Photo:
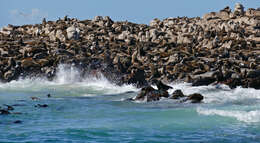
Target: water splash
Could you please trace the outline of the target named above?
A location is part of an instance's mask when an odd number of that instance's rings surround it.
[[[91,96],[96,93],[103,94],[112,94],[121,93],[129,91],[137,91],[138,89],[131,85],[126,85],[118,86],[114,84],[109,81],[101,74],[97,76],[89,75],[88,76],[84,78],[80,76],[80,72],[79,71],[76,67],[69,65],[59,65],[57,70],[57,74],[53,81],[49,81],[45,78],[40,77],[32,78],[19,79],[8,83],[0,83],[0,91],[40,91],[44,89],[46,89],[50,91],[58,91],[56,90],[65,91],[79,91],[83,96],[85,91],[85,96],[89,95],[87,92],[91,90]]]

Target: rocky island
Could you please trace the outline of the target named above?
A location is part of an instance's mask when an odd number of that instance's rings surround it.
[[[154,79],[161,81],[165,83],[183,81],[191,83],[195,86],[214,84],[225,84],[232,88],[239,86],[246,88],[251,88],[260,89],[260,8],[256,9],[250,8],[245,10],[241,4],[237,4],[233,11],[228,7],[218,12],[213,12],[205,14],[202,18],[198,17],[190,18],[186,17],[168,18],[163,20],[155,19],[151,21],[149,25],[132,23],[127,21],[117,22],[112,20],[107,16],[105,17],[97,16],[92,20],[80,20],[73,18],[65,17],[56,21],[48,21],[44,18],[41,24],[16,26],[10,25],[3,27],[0,31],[0,78],[1,82],[8,82],[19,78],[23,78],[35,76],[46,77],[51,81],[55,76],[58,65],[63,64],[69,65],[78,68],[82,76],[95,75],[100,72],[108,79],[116,84],[133,84],[139,87],[144,87],[152,83]]]

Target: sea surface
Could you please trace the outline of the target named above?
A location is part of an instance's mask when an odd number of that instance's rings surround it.
[[[172,83],[173,89],[168,91],[171,93],[176,89],[181,89],[185,94],[189,94],[197,92],[202,94],[205,98],[202,104],[181,103],[177,100],[162,99],[161,101],[148,103],[142,102],[135,102],[125,101],[127,98],[136,96],[140,90],[131,85],[117,86],[111,83],[102,76],[96,77],[80,78],[78,71],[74,68],[61,65],[54,81],[49,81],[43,78],[32,78],[22,79],[8,83],[0,83],[0,105],[3,109],[5,104],[14,105],[15,110],[10,112],[19,112],[23,114],[0,115],[0,142],[7,142],[20,143],[27,142],[36,143],[67,142],[72,143],[91,142],[96,143],[103,142],[107,143],[112,142],[140,143],[144,142],[151,143],[168,143],[172,142],[176,143],[180,142],[187,143],[192,142],[209,143],[248,143],[260,143],[260,90],[239,88],[230,89],[224,85],[193,87],[186,83]],[[49,106],[45,108],[34,107],[38,104],[46,104]],[[32,100],[31,97],[38,97],[40,100]],[[15,124],[16,119],[23,122]],[[47,94],[51,94],[51,98],[46,97]]]

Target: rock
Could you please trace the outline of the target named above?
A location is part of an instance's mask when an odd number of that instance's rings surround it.
[[[79,34],[80,30],[73,25],[69,27],[66,29],[67,35],[67,37],[70,41],[71,39],[78,40],[79,38]]]
[[[177,99],[185,97],[185,96],[181,90],[175,90],[171,95],[169,98],[172,99]]]
[[[201,94],[197,93],[195,93],[190,95],[189,95],[186,100],[188,101],[189,99],[191,102],[192,103],[200,103],[204,98]]]
[[[77,68],[80,75],[84,77],[90,71],[99,71],[109,80],[119,85],[126,84],[132,84],[141,88],[149,85],[147,81],[154,79],[162,80],[166,82],[183,81],[191,82],[194,85],[208,85],[214,83],[223,83],[228,85],[233,88],[238,86],[258,88],[258,84],[257,80],[259,76],[257,71],[260,69],[259,59],[260,36],[259,9],[248,9],[245,13],[242,4],[237,4],[233,14],[228,6],[218,12],[212,12],[204,15],[203,18],[198,17],[190,18],[186,17],[168,18],[163,20],[155,19],[150,22],[150,25],[133,23],[126,21],[113,21],[108,17],[97,16],[92,20],[78,20],[74,18],[71,19],[66,16],[62,19],[55,21],[49,21],[43,20],[42,24],[15,26],[9,25],[2,28],[0,34],[0,82],[7,82],[18,79],[20,75],[24,77],[29,76],[46,77],[50,80],[53,80],[60,64],[71,64]],[[153,95],[161,94],[160,91],[155,91]],[[161,88],[164,91],[168,89]]]
[[[142,88],[140,93],[133,99],[136,101],[142,101],[146,100],[147,102],[156,101],[160,100],[162,97],[168,98],[169,96],[169,95],[167,91],[157,90],[151,87],[152,86],[149,86]]]
[[[66,39],[64,35],[63,34],[62,30],[57,30],[56,33],[56,38],[60,39],[59,40],[64,42]]]
[[[54,31],[53,29],[53,31],[49,33],[49,37],[51,41],[56,41],[55,29]]]
[[[153,87],[149,86],[142,88],[140,92],[134,99],[135,100],[144,100],[148,93],[153,92],[151,91],[155,91],[155,89]]]

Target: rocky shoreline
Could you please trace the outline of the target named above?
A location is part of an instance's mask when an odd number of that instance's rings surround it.
[[[109,80],[118,84],[134,84],[138,87],[144,87],[150,84],[152,80],[156,79],[166,83],[170,82],[181,81],[192,83],[193,86],[216,84],[220,83],[225,84],[232,88],[239,86],[246,88],[251,88],[260,89],[260,9],[249,8],[246,12],[241,4],[237,4],[233,11],[228,7],[218,12],[213,12],[206,14],[202,17],[189,18],[185,17],[169,18],[163,20],[155,19],[151,21],[149,25],[132,23],[127,21],[121,22],[116,22],[107,17],[98,16],[91,20],[77,20],[79,19],[65,17],[56,21],[47,21],[44,18],[41,24],[17,26],[9,25],[0,29],[0,82],[8,82],[23,77],[41,76],[46,77],[51,81],[55,76],[58,65],[63,64],[74,66],[80,70],[82,77],[90,75],[94,76],[100,72]]]

